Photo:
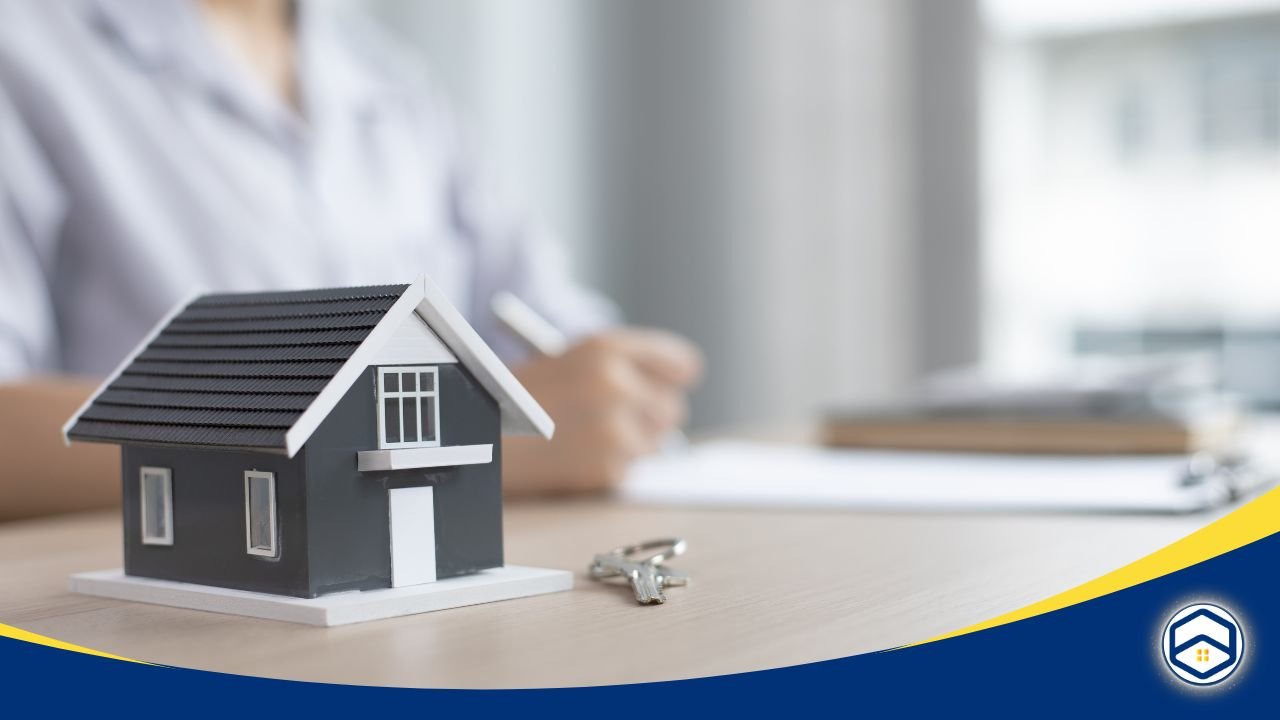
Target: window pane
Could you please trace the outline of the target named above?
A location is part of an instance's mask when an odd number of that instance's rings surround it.
[[[250,476],[248,480],[249,492],[249,542],[252,549],[271,550],[274,545],[271,529],[272,500],[271,496],[272,488],[272,482],[268,477],[258,476]]]
[[[437,440],[437,430],[435,421],[436,397],[423,397],[421,401],[422,433],[422,441],[427,442],[433,442]]]
[[[379,400],[382,404],[379,409],[382,434],[379,439],[380,448],[411,447],[438,443],[436,420],[437,405],[435,399],[424,399],[439,392],[438,367],[383,367],[378,370],[382,374],[378,389]]]
[[[143,503],[144,507],[143,532],[145,538],[165,538],[168,533],[165,508],[166,500],[165,476],[158,473],[143,473]]]
[[[396,443],[401,442],[400,417],[400,413],[399,409],[400,401],[398,398],[388,398],[384,400],[384,427],[385,435],[384,440],[388,443]]]
[[[404,442],[416,442],[419,440],[418,433],[418,426],[417,413],[418,405],[416,399],[412,398],[406,398],[402,408],[403,424]]]

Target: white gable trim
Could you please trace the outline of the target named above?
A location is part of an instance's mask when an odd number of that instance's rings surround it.
[[[477,380],[499,403],[503,430],[509,434],[536,435],[551,439],[555,426],[553,420],[490,348],[429,278],[424,277],[422,281],[424,297],[415,310],[442,340],[448,345]]]
[[[395,334],[404,320],[421,301],[423,296],[421,282],[413,282],[388,310],[362,343],[333,377],[285,435],[286,455],[291,458],[296,454],[355,382],[362,376],[376,354]]]
[[[199,292],[193,292],[175,304],[158,322],[139,343],[119,364],[85,401],[62,427],[62,433],[64,444],[69,446],[71,441],[68,435],[69,431],[80,419],[83,414],[103,392],[105,392],[134,361],[174,319],[203,293]]]
[[[510,434],[539,435],[549,439],[554,432],[554,422],[550,417],[429,278],[423,277],[410,285],[286,434],[286,453],[290,458],[296,454],[351,387],[364,373],[387,343],[394,337],[404,321],[415,312],[499,404],[503,431]]]
[[[411,313],[403,319],[393,335],[372,357],[369,364],[374,366],[427,364],[432,365],[457,363],[458,359],[444,343],[416,313]]]

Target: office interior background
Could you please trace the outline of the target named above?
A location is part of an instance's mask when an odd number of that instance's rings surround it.
[[[564,235],[582,276],[615,298],[631,321],[683,331],[704,346],[711,372],[695,399],[693,422],[698,429],[768,427],[810,420],[826,408],[909,399],[930,372],[970,364],[1009,382],[1052,375],[1082,356],[1195,352],[1221,367],[1220,383],[1259,406],[1280,405],[1280,120],[1280,1],[1276,0],[904,0],[378,0],[373,11],[409,44],[452,100],[486,158]]]

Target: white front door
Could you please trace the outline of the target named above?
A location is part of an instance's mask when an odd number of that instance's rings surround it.
[[[433,487],[390,489],[391,566],[393,588],[435,582],[436,576]]]

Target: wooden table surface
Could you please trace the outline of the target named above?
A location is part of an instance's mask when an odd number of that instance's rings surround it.
[[[335,628],[320,628],[72,595],[66,590],[69,573],[120,566],[120,521],[113,512],[0,525],[0,622],[85,646],[159,663],[260,676],[341,683],[442,687],[544,687],[664,680],[755,670],[833,658],[905,644],[991,617],[1070,587],[1144,555],[1207,523],[1222,512],[1192,516],[907,514],[837,512],[690,510],[625,506],[605,500],[510,504],[506,520],[508,562],[577,570],[577,586],[570,592]],[[675,534],[688,538],[691,550],[678,564],[695,578],[689,587],[671,589],[666,606],[638,607],[625,587],[595,583],[582,573],[592,553],[623,543]]]

